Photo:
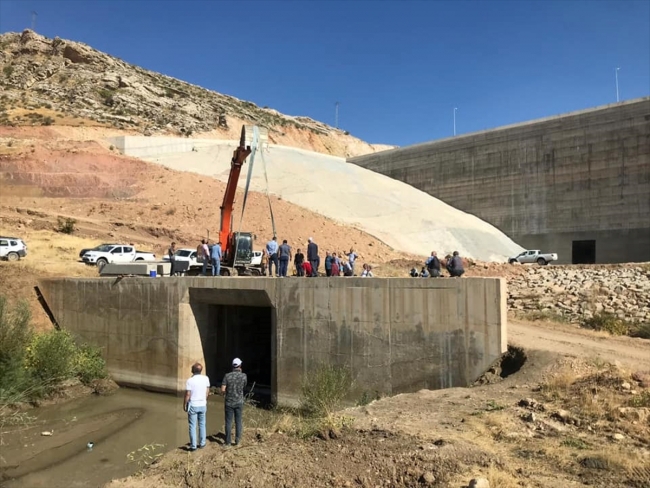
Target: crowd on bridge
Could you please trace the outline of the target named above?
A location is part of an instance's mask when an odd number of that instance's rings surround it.
[[[321,257],[318,244],[310,236],[306,249],[306,256],[300,247],[294,253],[286,238],[279,244],[276,235],[266,243],[262,253],[262,258],[259,267],[262,276],[276,277],[283,278],[289,275],[290,262],[293,264],[292,276],[303,277],[318,277],[321,264]],[[364,263],[359,270],[356,265],[360,257],[351,247],[349,252],[340,252],[326,251],[323,263],[325,277],[350,277],[354,276],[367,277],[373,277],[372,265]],[[409,277],[430,277],[435,278],[443,276],[441,272],[443,265],[451,277],[461,277],[464,273],[463,262],[457,250],[451,255],[446,256],[444,262],[439,259],[436,251],[432,251],[419,272],[415,267],[410,270]],[[197,261],[202,263],[201,275],[208,276],[208,265],[212,276],[220,276],[223,253],[220,241],[210,246],[207,240],[203,239],[196,249]],[[173,241],[167,252],[171,265],[170,275],[176,274],[176,245]]]
[[[262,275],[273,277],[288,277],[289,263],[293,263],[294,271],[294,276],[303,277],[318,277],[321,264],[321,258],[318,246],[311,237],[307,240],[306,257],[301,248],[298,248],[294,254],[291,247],[286,239],[279,244],[275,235],[271,240],[267,241],[263,254],[261,267]],[[348,253],[339,253],[327,251],[323,263],[326,277],[348,276],[355,276],[355,265],[359,256],[352,247]],[[369,264],[363,263],[359,277],[373,277],[372,268]]]

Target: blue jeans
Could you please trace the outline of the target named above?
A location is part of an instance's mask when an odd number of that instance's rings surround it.
[[[289,260],[287,257],[286,259],[280,258],[279,263],[279,275],[285,277],[287,276],[288,266]]]
[[[196,436],[196,429],[197,419],[198,417],[199,435],[199,447],[202,447],[206,445],[206,413],[207,407],[205,406],[196,407],[190,406],[188,410],[189,433],[190,443],[190,449],[197,449]]]
[[[277,253],[270,255],[269,260],[268,268],[269,270],[269,276],[273,277],[273,265],[275,265],[275,272],[276,276],[279,276],[279,262]]]
[[[212,258],[212,276],[220,276],[220,260]]]
[[[239,444],[241,437],[243,428],[242,421],[242,416],[243,404],[231,405],[225,404],[225,433],[226,437],[225,446],[231,446],[231,436],[233,415],[235,419],[235,428],[236,432],[235,437],[235,445]]]

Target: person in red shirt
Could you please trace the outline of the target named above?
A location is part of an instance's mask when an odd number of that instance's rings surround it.
[[[331,266],[331,276],[336,277],[340,276],[340,272],[339,265],[335,259],[332,259]]]
[[[310,262],[308,261],[304,261],[302,267],[303,265],[304,276],[307,277],[311,277],[312,271],[312,267]]]

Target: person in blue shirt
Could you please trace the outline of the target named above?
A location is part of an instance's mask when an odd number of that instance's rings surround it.
[[[279,264],[278,251],[279,247],[278,245],[276,235],[271,240],[267,242],[266,247],[266,251],[269,261],[268,266],[269,276],[272,277],[273,275],[273,264],[275,264],[275,272],[276,276],[280,276],[279,269]]]
[[[212,276],[220,276],[220,264],[222,257],[221,241],[212,246],[211,253]]]

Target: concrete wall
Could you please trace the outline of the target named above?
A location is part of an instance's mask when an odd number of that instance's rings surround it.
[[[338,279],[204,278],[169,278],[138,278],[50,279],[41,281],[40,288],[58,323],[80,337],[103,348],[110,372],[119,383],[173,391],[183,390],[192,362],[203,361],[214,382],[226,372],[228,363],[235,356],[241,356],[245,365],[263,367],[252,356],[265,356],[258,351],[264,344],[245,331],[253,325],[235,317],[228,322],[216,307],[238,306],[240,318],[245,307],[264,307],[268,309],[268,366],[271,370],[271,391],[280,403],[293,402],[297,397],[303,373],[321,362],[349,366],[356,380],[354,395],[358,397],[364,391],[392,394],[411,391],[467,385],[477,378],[507,349],[505,280],[494,278],[443,279],[379,279],[345,278]],[[221,342],[226,326],[229,334],[239,334],[238,338],[229,340],[233,350],[225,351]]]
[[[349,159],[350,162],[405,182],[434,196],[457,208],[476,215],[494,225],[523,247],[558,253],[562,263],[572,262],[572,240],[596,240],[596,262],[650,261],[650,97],[584,111]]]

